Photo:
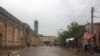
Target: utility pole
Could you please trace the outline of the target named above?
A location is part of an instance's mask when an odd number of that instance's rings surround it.
[[[93,19],[94,9],[92,6],[91,11],[91,32],[93,35],[94,32],[93,20],[94,21]],[[90,49],[89,52],[90,50],[90,55],[88,56],[93,56],[93,41],[92,37],[89,41],[89,45]]]
[[[93,20],[94,8],[92,6],[91,11],[91,31],[92,35],[94,31],[93,21],[95,20]]]

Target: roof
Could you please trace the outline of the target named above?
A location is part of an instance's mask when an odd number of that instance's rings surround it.
[[[6,19],[10,19],[15,22],[21,25],[23,25],[27,28],[31,30],[32,30],[33,34],[34,32],[31,28],[27,23],[24,23],[19,20],[14,16],[11,14],[6,10],[1,7],[0,8],[0,14],[5,16],[6,17],[8,18]]]
[[[20,24],[22,24],[22,22],[12,15],[6,10],[1,7],[0,8],[0,14],[4,15],[5,16],[14,21]]]
[[[100,22],[95,22],[97,23],[92,23],[95,25],[100,25]],[[88,23],[84,26],[88,25],[91,25],[91,23]]]

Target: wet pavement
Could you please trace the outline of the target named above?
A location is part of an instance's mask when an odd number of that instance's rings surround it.
[[[24,51],[20,53],[18,53],[20,54],[16,56],[75,56],[75,55],[65,49],[61,47],[55,46],[37,46],[39,47],[35,47],[33,48],[27,49]]]
[[[54,46],[37,46],[39,47],[35,47],[27,48],[19,50],[13,51],[9,53],[5,53],[1,55],[0,53],[0,56],[89,56],[91,55],[87,55],[89,54],[87,53],[82,52],[82,54],[80,51],[80,55],[75,54],[75,50],[73,49],[69,50],[71,49],[62,48],[64,47]],[[92,56],[100,56],[100,54],[96,54],[96,53]]]

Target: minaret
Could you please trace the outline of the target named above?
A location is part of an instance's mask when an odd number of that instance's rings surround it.
[[[34,22],[34,31],[36,36],[38,36],[38,21],[36,19]]]

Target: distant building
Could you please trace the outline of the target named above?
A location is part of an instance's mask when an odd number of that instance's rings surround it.
[[[57,37],[51,36],[45,36],[41,35],[40,37],[39,35],[40,44],[45,45],[53,45],[57,39]]]
[[[36,19],[34,22],[34,32],[37,37],[38,35],[38,21]]]

